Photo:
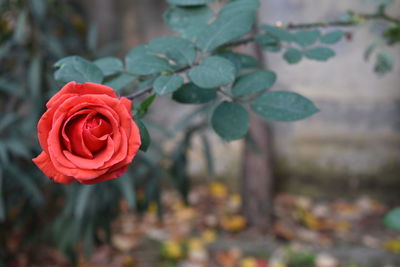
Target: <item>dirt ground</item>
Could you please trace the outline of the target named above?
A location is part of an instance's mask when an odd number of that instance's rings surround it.
[[[176,192],[167,192],[163,193],[163,203],[162,222],[158,217],[158,207],[153,203],[142,216],[129,211],[127,204],[122,201],[120,207],[122,212],[119,218],[114,222],[112,234],[112,244],[97,247],[89,258],[79,256],[78,266],[85,267],[119,266],[158,267],[170,266],[189,267],[218,266],[236,267],[363,267],[400,266],[400,233],[383,227],[383,217],[388,210],[387,206],[367,196],[361,196],[353,201],[339,199],[326,201],[313,199],[303,196],[288,194],[280,194],[275,198],[274,215],[275,222],[268,233],[260,233],[250,227],[241,213],[242,198],[236,193],[229,191],[223,183],[213,182],[193,188],[189,197],[190,206],[185,206]],[[13,266],[70,266],[66,259],[52,248],[42,248],[46,257],[40,257],[36,265],[24,264],[22,255]]]

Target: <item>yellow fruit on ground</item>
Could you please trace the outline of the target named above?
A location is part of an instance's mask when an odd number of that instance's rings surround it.
[[[208,229],[208,230],[203,231],[201,236],[202,240],[206,243],[211,243],[215,241],[217,236],[216,232],[213,230]]]
[[[256,259],[249,257],[245,257],[247,258],[243,258],[240,262],[240,267],[257,267],[257,263]]]
[[[183,256],[183,252],[181,246],[178,242],[171,240],[169,241],[167,241],[163,244],[161,254],[162,252],[162,256],[168,259],[176,260],[182,257]]]
[[[211,182],[209,185],[209,191],[211,195],[212,196],[216,198],[226,198],[228,194],[228,191],[225,185],[220,182]]]
[[[221,225],[223,229],[232,232],[237,232],[245,228],[246,224],[246,220],[243,216],[239,215],[235,215],[233,216],[227,216],[222,218],[221,221]]]

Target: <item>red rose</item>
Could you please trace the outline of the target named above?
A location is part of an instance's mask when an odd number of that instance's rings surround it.
[[[79,84],[74,82],[70,82],[48,101],[46,105],[48,109],[39,120],[38,127],[38,138],[43,151],[39,156],[33,159],[34,163],[50,178],[59,183],[68,184],[75,180],[85,184],[91,184],[119,177],[127,170],[128,164],[132,161],[140,146],[141,142],[139,130],[131,115],[131,101],[124,97],[118,98],[112,88],[103,85],[92,83]]]

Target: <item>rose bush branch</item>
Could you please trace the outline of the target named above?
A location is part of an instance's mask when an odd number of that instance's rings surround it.
[[[365,21],[372,20],[382,20],[395,23],[400,23],[399,19],[392,17],[388,15],[383,11],[378,12],[369,14],[356,13],[352,12],[347,12],[350,17],[348,20],[341,20],[326,22],[297,23],[288,23],[285,25],[280,25],[283,23],[277,22],[275,25],[279,28],[290,30],[306,29],[319,28],[338,27],[342,27],[357,26]],[[245,45],[249,43],[257,41],[257,37],[263,34],[253,34],[241,39],[226,43],[217,49],[222,49],[233,48],[238,46]],[[126,96],[126,97],[130,99],[134,99],[148,93],[152,92],[153,87],[148,87],[141,90]],[[191,67],[186,67],[173,73],[184,73],[186,70],[190,70]],[[232,96],[227,95],[219,90],[216,91],[220,93],[232,98]],[[193,66],[197,65],[198,63],[197,61]]]

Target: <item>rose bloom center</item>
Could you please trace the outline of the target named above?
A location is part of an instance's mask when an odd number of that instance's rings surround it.
[[[66,120],[62,128],[61,137],[64,148],[74,154],[82,157],[91,159],[95,157],[96,153],[102,149],[106,145],[108,137],[112,135],[112,126],[106,118],[100,114],[94,111],[85,109],[78,112]]]

